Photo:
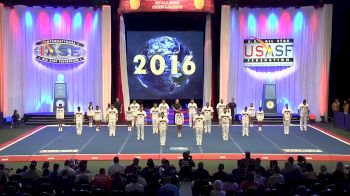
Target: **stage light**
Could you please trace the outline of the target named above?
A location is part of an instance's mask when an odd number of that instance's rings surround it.
[[[99,17],[98,12],[96,12],[93,19],[93,28],[96,29],[98,25],[98,23]]]
[[[60,27],[61,25],[61,15],[59,13],[55,13],[54,16],[54,24],[56,27]]]
[[[255,35],[256,31],[256,20],[254,15],[253,14],[249,14],[248,17],[248,28],[249,32],[253,35]]]
[[[277,28],[278,24],[278,20],[276,14],[272,13],[271,13],[268,18],[268,26],[270,30],[275,30]]]
[[[293,21],[294,25],[293,23],[294,31],[297,32],[298,32],[302,29],[303,25],[303,14],[299,11],[298,11],[294,18],[294,23]]]
[[[31,13],[28,11],[27,11],[25,15],[26,26],[32,27],[33,21]]]
[[[82,25],[82,17],[80,13],[81,12],[79,12],[75,14],[73,21],[74,29],[77,29],[81,27]]]

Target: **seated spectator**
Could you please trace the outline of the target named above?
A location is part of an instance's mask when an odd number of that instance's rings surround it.
[[[66,160],[62,169],[60,171],[59,169],[58,176],[62,176],[63,171],[67,170],[66,171],[68,172],[69,176],[70,177],[74,179],[76,175],[76,174],[75,170],[70,167],[70,161],[68,160]]]
[[[313,181],[317,180],[317,175],[315,171],[314,173],[313,165],[311,163],[307,163],[305,169],[305,171],[303,175],[305,176],[306,180]]]
[[[254,180],[255,184],[259,185],[258,186],[258,188],[262,188],[265,187],[267,182],[265,177],[263,175],[262,177],[262,172],[261,168],[257,168],[255,173]]]
[[[35,164],[32,163],[31,165],[30,163],[29,170],[22,175],[22,178],[27,180],[30,181],[34,181],[40,178],[41,177],[41,173],[38,172],[36,168]]]
[[[159,174],[156,167],[155,166],[154,161],[152,159],[148,159],[147,161],[147,165],[144,169],[143,167],[142,173],[142,177],[148,182],[150,181],[151,177],[154,174],[158,174],[159,176]]]
[[[56,186],[57,188],[57,192],[61,193],[63,190],[66,194],[72,192],[73,189],[75,185],[75,182],[73,178],[69,175],[69,171],[67,170],[63,170],[61,174],[61,178],[59,182]]]
[[[76,175],[81,173],[83,172],[81,168],[83,167],[85,169],[84,173],[88,173],[91,174],[91,171],[87,169],[88,161],[86,160],[82,160],[78,163],[77,167],[79,168],[75,169]]]
[[[141,175],[142,175],[142,171],[141,170],[137,170],[136,172],[137,178],[137,183],[142,184],[145,188],[147,186],[147,182],[146,181]]]
[[[256,158],[255,161],[255,170],[260,169],[258,170],[262,173],[260,174],[266,178],[266,169],[262,166],[261,165],[261,159],[260,158]]]
[[[222,180],[215,180],[213,184],[214,190],[213,189],[210,193],[210,196],[224,196],[226,195],[225,191],[222,190],[223,185],[221,181]]]
[[[176,168],[170,165],[170,164],[169,160],[165,159],[163,159],[162,162],[162,164],[160,168],[159,167],[159,172],[160,176],[163,181],[165,180],[166,182],[170,182],[170,179],[172,175],[176,175]],[[174,170],[175,168],[175,172]]]
[[[192,168],[195,167],[195,164],[190,155],[190,152],[183,152],[183,159],[180,159],[179,162],[180,172],[179,170],[180,179],[187,178],[192,178]]]
[[[144,193],[144,186],[141,184],[137,183],[137,176],[134,174],[129,174],[130,183],[125,186],[125,192],[127,193],[137,191],[141,193]]]
[[[85,164],[81,164],[79,168],[79,171],[80,173],[76,175],[76,176],[75,180],[76,184],[91,184],[92,180],[92,176],[90,172],[87,169],[87,165]]]
[[[149,182],[145,188],[145,195],[157,195],[159,190],[161,186],[160,182],[159,181],[159,175],[157,173],[153,173],[150,178]]]
[[[205,179],[209,180],[210,178],[209,172],[208,171],[204,169],[204,165],[203,162],[199,162],[198,164],[198,168],[194,171],[193,172],[193,180],[204,179]]]
[[[125,172],[124,175],[127,176],[127,174],[136,174],[137,169],[138,170],[139,170],[143,169],[139,166],[139,160],[138,158],[134,158],[133,161],[133,163],[125,168]]]
[[[52,194],[52,190],[53,188],[51,179],[48,177],[50,177],[50,173],[49,169],[44,169],[42,173],[43,173],[43,176],[40,178],[36,180],[36,186],[37,190],[48,192],[51,192]]]
[[[100,168],[99,172],[100,173],[96,175],[92,183],[93,187],[98,188],[100,188],[108,191],[111,190],[112,182],[112,180],[110,176],[106,175],[106,172],[104,168]]]
[[[42,175],[42,171],[38,169],[37,168],[37,161],[33,160],[34,161],[30,161],[32,162],[30,163],[35,165],[35,168],[36,172],[40,174],[41,175]]]
[[[254,174],[251,172],[250,172],[246,175],[246,179],[241,183],[240,188],[241,189],[244,191],[252,190],[256,190],[258,189],[258,185],[255,183],[254,178]]]
[[[274,166],[273,169],[273,175],[271,176],[270,177],[268,181],[268,186],[271,187],[272,187],[277,184],[284,184],[285,180],[284,181],[284,177],[280,172],[280,168],[278,166]]]
[[[8,181],[9,183],[9,174],[7,170],[6,169],[5,165],[2,163],[0,163],[0,191],[1,193],[7,183]]]
[[[125,170],[125,166],[119,163],[119,157],[115,156],[117,157],[114,157],[113,161],[113,165],[108,168],[108,175],[112,177],[114,174],[118,172],[120,174],[124,174]]]
[[[285,177],[285,181],[287,181],[293,183],[297,182],[299,180],[304,178],[305,177],[301,174],[301,170],[299,166],[298,165],[294,165],[293,162],[289,161],[287,161],[283,170],[282,171],[283,176]]]
[[[253,171],[255,171],[255,160],[251,158],[251,154],[248,150],[246,153],[245,151],[245,158],[241,159],[241,160],[243,163],[245,167],[246,170],[247,168],[248,172]]]
[[[224,170],[224,164],[222,163],[221,162],[218,166],[218,171],[213,174],[212,178],[212,182],[216,180],[220,180],[221,182],[225,182],[227,178],[227,174]]]
[[[338,184],[343,182],[345,179],[345,175],[346,177],[344,165],[342,162],[337,162],[335,171],[333,173],[333,177],[334,181]]]
[[[238,168],[232,170],[232,174],[234,179],[235,179],[238,184],[239,184],[244,180],[245,176],[245,167],[244,162],[243,162],[240,160],[238,160],[238,164],[237,162]]]
[[[266,172],[266,176],[267,180],[270,176],[272,176],[274,172],[273,171],[274,166],[278,166],[278,161],[276,160],[270,160],[269,165],[269,167],[267,171]]]
[[[20,116],[17,110],[14,110],[14,112],[12,116],[12,119],[11,128],[18,126],[20,123],[20,119],[21,121]]]
[[[223,183],[223,187],[222,190],[225,191],[237,191],[238,189],[238,185],[235,181],[234,183],[234,179],[232,174],[228,174],[230,175],[227,175],[227,179],[226,182]]]
[[[160,187],[158,195],[161,196],[168,196],[166,195],[178,196],[180,195],[179,186],[179,180],[176,176],[172,176],[170,182],[166,183],[162,186]]]
[[[321,165],[320,168],[320,172],[317,177],[317,181],[318,180],[322,182],[326,182],[325,181],[331,182],[332,180],[332,174],[331,174],[327,172],[327,167],[325,165]]]
[[[124,190],[125,185],[126,183],[126,179],[118,172],[116,172],[112,177],[112,190]]]
[[[50,177],[53,187],[55,188],[58,183],[59,183],[60,177],[58,175],[59,168],[59,164],[55,163],[53,166],[53,170],[51,174],[50,173]]]
[[[300,168],[302,173],[305,172],[306,162],[306,158],[303,156],[299,155],[297,158],[298,163],[297,164]]]

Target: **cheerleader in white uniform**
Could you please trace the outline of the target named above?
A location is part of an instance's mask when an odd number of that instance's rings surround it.
[[[203,114],[201,114],[201,110],[198,110],[197,114],[194,117],[194,122],[195,122],[194,126],[196,134],[196,144],[198,145],[202,145],[202,139],[204,127],[204,124],[205,118]]]
[[[133,101],[130,105],[130,107],[129,105],[131,112],[132,110],[133,116],[132,127],[134,127],[136,123],[136,116],[140,108],[140,105],[135,101],[137,100],[133,100]]]
[[[202,113],[204,114],[205,120],[205,127],[204,132],[207,133],[211,133],[211,124],[213,116],[214,115],[212,115],[214,111],[212,107],[209,104],[209,102],[206,102],[206,106],[202,108]]]
[[[283,117],[284,133],[286,135],[290,134],[289,133],[289,129],[291,120],[291,113],[292,113],[289,107],[288,108],[288,104],[285,104],[285,107],[282,111]]]
[[[160,145],[163,146],[166,144],[166,134],[168,127],[168,123],[169,123],[168,119],[164,114],[163,112],[162,112],[159,119],[158,118],[158,123],[160,135]]]
[[[134,120],[133,113],[130,108],[129,106],[127,110],[125,113],[126,113],[125,116],[126,114],[126,119],[128,127],[128,131],[131,131],[132,129],[132,121]]]
[[[190,102],[188,105],[189,121],[189,127],[192,127],[194,120],[194,116],[196,115],[197,109],[197,104],[193,102],[195,101],[192,98]]]
[[[218,103],[216,107],[217,111],[218,117],[220,117],[221,113],[223,113],[224,109],[226,106],[226,105],[223,100],[222,98],[219,103]],[[219,127],[220,125],[221,127],[221,122],[219,118]]]
[[[182,112],[180,111],[178,111],[175,115],[175,123],[177,127],[177,134],[180,139],[182,136],[182,129],[184,122],[184,116]]]
[[[81,135],[82,134],[82,130],[84,118],[84,112],[80,109],[82,108],[78,107],[76,112],[75,113],[74,119],[76,123],[76,129],[77,135]]]
[[[248,109],[249,117],[249,121],[250,127],[253,127],[253,125],[255,114],[255,109],[252,102],[251,104],[250,102],[250,107]]]
[[[162,99],[162,101],[159,105],[159,108],[160,112],[163,112],[165,117],[168,118],[169,105],[166,103],[165,99]]]
[[[109,136],[115,136],[116,134],[116,123],[118,120],[118,111],[115,107],[114,109],[114,105],[111,105],[111,107],[108,111],[107,115],[107,119],[109,130]]]
[[[260,108],[259,106],[259,110],[257,112],[256,117],[257,115],[258,125],[258,130],[261,131],[262,131],[262,126],[264,118],[264,113],[261,106]]]
[[[137,136],[137,140],[144,140],[144,128],[145,122],[147,118],[147,114],[146,113],[143,109],[143,107],[141,104],[140,110],[137,112],[136,117]]]
[[[158,134],[159,130],[158,132],[158,120],[160,111],[157,105],[157,103],[154,103],[154,104],[150,111],[152,120],[153,130],[153,134]]]
[[[223,114],[222,112],[219,118],[221,122],[222,132],[223,139],[224,141],[228,141],[229,134],[229,130],[232,120],[231,121],[232,117],[231,115],[227,110],[227,108],[225,108]]]
[[[102,114],[100,108],[99,110],[99,106],[96,106],[94,113],[94,119],[96,126],[96,131],[100,131],[100,126],[102,118]]]
[[[62,125],[64,118],[64,107],[63,109],[62,104],[59,104],[59,105],[56,110],[56,118],[58,121],[58,127],[59,127],[58,131],[61,132],[63,131],[62,126]]]
[[[249,112],[246,106],[242,112],[242,136],[249,136],[249,127],[250,117]]]
[[[92,127],[93,125],[94,112],[94,108],[92,104],[92,102],[90,102],[88,108],[87,114],[89,122],[89,127]]]

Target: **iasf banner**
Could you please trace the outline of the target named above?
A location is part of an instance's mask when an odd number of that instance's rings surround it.
[[[120,0],[118,11],[119,13],[140,12],[176,12],[205,12],[214,13],[214,0]]]
[[[261,39],[254,37],[250,37],[250,39],[244,39],[244,55],[243,62],[245,67],[286,67],[293,66],[294,60],[293,39]]]

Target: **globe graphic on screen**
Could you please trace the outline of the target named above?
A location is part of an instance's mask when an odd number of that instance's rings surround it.
[[[153,38],[147,41],[141,49],[138,54],[144,55],[146,58],[146,65],[145,67],[147,74],[141,74],[137,76],[139,81],[143,86],[159,96],[165,96],[173,94],[182,90],[188,85],[190,81],[190,77],[184,74],[182,70],[182,63],[186,55],[192,55],[192,51],[188,47],[184,45],[180,42],[176,38],[168,36],[160,36],[162,37]],[[164,58],[165,62],[165,69],[163,74],[159,75],[154,75],[149,67],[151,58],[155,55],[160,55]],[[178,73],[173,75],[171,72],[171,55],[178,55],[178,61],[177,65]],[[156,66],[158,70],[159,67],[159,63],[160,62],[156,61]],[[135,69],[137,68],[138,64],[135,64]]]

